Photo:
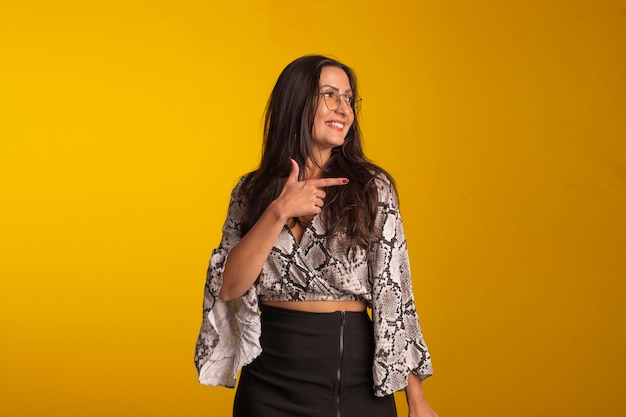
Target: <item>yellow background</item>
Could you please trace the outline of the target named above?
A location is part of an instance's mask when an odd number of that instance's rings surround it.
[[[285,1],[214,2],[208,1],[0,1],[0,416],[228,416],[234,390],[199,386],[191,359],[200,322],[204,274],[211,249],[218,243],[230,191],[238,176],[254,168],[259,160],[262,110],[280,70],[293,59],[307,53],[331,54],[357,69],[364,98],[362,116],[367,154],[397,178],[413,268],[418,307],[437,375],[424,384],[429,400],[442,417],[625,416],[626,336],[626,5],[620,0],[550,1]],[[400,416],[407,415],[402,395],[398,397]]]

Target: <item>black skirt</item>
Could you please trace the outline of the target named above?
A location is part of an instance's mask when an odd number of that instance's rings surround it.
[[[233,417],[397,417],[394,396],[374,397],[372,369],[374,349],[373,326],[366,312],[313,313],[263,306],[261,317],[262,334],[261,338],[262,354],[250,364],[242,369],[235,398],[233,412]]]

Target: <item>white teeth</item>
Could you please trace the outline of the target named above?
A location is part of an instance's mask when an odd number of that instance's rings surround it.
[[[344,128],[344,124],[343,123],[335,122],[328,122],[326,123],[328,126],[335,127],[342,129]]]

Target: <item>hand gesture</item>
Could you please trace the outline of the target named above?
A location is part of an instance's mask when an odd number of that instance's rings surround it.
[[[283,215],[287,218],[312,216],[320,213],[326,196],[325,187],[346,185],[348,182],[348,178],[324,178],[301,181],[298,180],[299,166],[295,160],[290,159],[291,169],[289,176],[276,202],[280,202]]]

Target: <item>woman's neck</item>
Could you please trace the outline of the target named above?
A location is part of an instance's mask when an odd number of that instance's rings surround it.
[[[322,168],[320,167],[324,165],[318,165],[314,162],[310,160],[309,160],[306,165],[306,169],[305,176],[306,179],[315,179],[322,178],[323,174]]]
[[[314,152],[316,155],[315,160],[309,159],[306,164],[306,178],[311,179],[322,178],[323,174],[322,166],[323,168],[329,159],[331,155],[331,151],[329,149],[328,152]]]

